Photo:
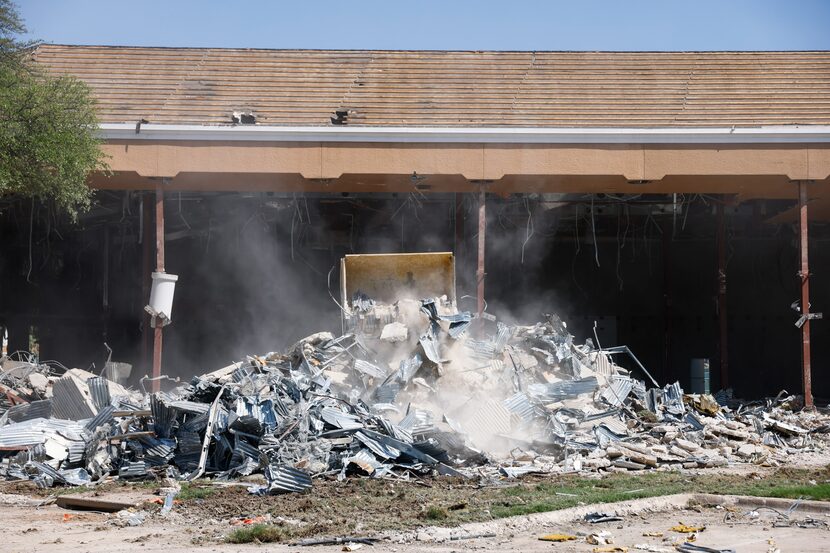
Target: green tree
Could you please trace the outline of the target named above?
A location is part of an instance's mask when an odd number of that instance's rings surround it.
[[[38,43],[22,41],[18,37],[25,32],[25,27],[12,0],[0,0],[0,193],[41,200],[54,200],[57,205],[73,216],[90,205],[92,191],[86,183],[90,172],[107,169],[96,133],[97,121],[94,101],[86,84],[72,77],[51,75],[32,60],[32,54]]]

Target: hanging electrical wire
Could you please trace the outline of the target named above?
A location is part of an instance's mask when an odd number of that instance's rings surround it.
[[[598,246],[596,238],[595,220],[594,201],[594,194],[591,194],[591,215],[592,235],[595,253],[595,258],[596,266],[600,267],[599,257],[598,252]]]
[[[31,202],[30,221],[29,230],[28,253],[28,269],[26,279],[26,283],[31,283],[30,276],[31,276],[33,261],[33,256],[32,252],[33,246],[33,227],[35,204],[35,200],[33,196]]]
[[[524,256],[525,248],[531,237],[533,236],[534,232],[532,215],[529,201],[527,197],[524,198],[528,216],[526,226],[526,237],[522,245],[521,252],[521,264],[525,263],[524,262]]]
[[[571,265],[571,274],[573,282],[579,291],[587,298],[588,296],[584,289],[580,285],[576,277],[576,259],[581,249],[581,245],[579,235],[579,228],[578,224],[579,220],[579,206],[578,203],[575,207],[575,218],[574,216],[575,230],[574,236],[576,243],[576,245]]]

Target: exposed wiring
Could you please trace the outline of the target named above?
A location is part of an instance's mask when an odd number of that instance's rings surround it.
[[[295,220],[297,215],[300,211],[295,211],[297,212],[292,212],[292,215],[290,231],[290,254],[292,262],[295,261],[294,246],[294,238]]]
[[[347,315],[350,315],[349,311],[340,304],[337,300],[333,294],[331,290],[331,277],[332,273],[337,266],[335,263],[330,269],[327,275],[327,290],[333,302],[337,305],[341,312]]]
[[[525,248],[530,239],[533,235],[534,231],[532,215],[530,207],[529,200],[525,196],[525,206],[527,210],[528,216],[526,226],[526,237],[522,245],[521,252],[521,264],[525,263],[524,262],[524,258]]]
[[[682,207],[684,210],[684,216],[681,228],[682,231],[685,230],[689,211],[692,203],[697,195],[693,195],[693,197],[686,203]]]
[[[602,347],[600,342],[598,338],[597,329],[597,322],[598,321],[594,320],[593,329],[593,333],[596,341],[596,345],[597,349],[602,350]]]
[[[576,277],[576,271],[575,269],[577,256],[580,253],[581,245],[579,237],[579,228],[578,224],[579,220],[579,206],[576,204],[575,209],[576,214],[574,218],[575,230],[575,237],[576,245],[573,258],[572,259],[571,268],[572,280],[579,291],[587,298],[588,296],[584,289],[580,285]]]
[[[672,196],[672,236],[673,240],[676,236],[677,232],[677,193],[673,193]]]
[[[598,246],[596,238],[595,222],[594,203],[594,194],[591,194],[591,215],[592,235],[595,253],[595,258],[596,266],[600,267],[599,257],[598,252]]]
[[[33,261],[33,256],[32,252],[33,246],[33,223],[34,219],[35,199],[33,196],[31,202],[30,221],[29,230],[28,253],[28,269],[26,279],[27,283],[31,283],[30,276],[31,276]]]
[[[182,209],[182,205],[181,192],[179,192],[178,195],[178,215],[188,230],[192,230],[192,228],[184,216]]]

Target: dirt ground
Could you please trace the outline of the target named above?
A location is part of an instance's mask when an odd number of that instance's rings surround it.
[[[201,483],[184,488],[171,513],[161,516],[157,483],[104,484],[82,495],[136,503],[134,513],[144,521],[131,527],[123,514],[63,510],[54,504],[54,490],[38,490],[28,483],[0,483],[0,525],[4,530],[3,553],[67,551],[97,553],[148,551],[179,552],[197,550],[228,552],[259,550],[340,552],[342,545],[303,547],[281,544],[231,544],[226,537],[253,519],[287,529],[286,542],[312,537],[349,535],[382,537],[381,541],[364,551],[533,551],[588,552],[599,546],[586,543],[587,535],[600,529],[610,532],[616,545],[630,548],[643,543],[673,551],[671,540],[683,539],[683,535],[668,530],[677,523],[707,527],[697,535],[697,545],[742,551],[830,551],[830,501],[826,512],[794,513],[789,520],[817,519],[804,526],[774,527],[778,513],[769,509],[732,508],[714,507],[686,508],[690,495],[667,495],[681,492],[732,493],[758,495],[795,486],[821,486],[830,481],[830,471],[824,462],[802,463],[802,467],[821,468],[777,469],[743,465],[719,471],[627,473],[596,478],[569,476],[532,477],[489,485],[445,478],[390,482],[386,480],[350,479],[344,482],[317,480],[310,493],[263,497],[250,495],[244,486]],[[581,520],[586,511],[623,512],[623,521],[593,525]],[[540,535],[565,532],[578,539],[562,543],[539,541]],[[663,538],[642,535],[662,531]],[[629,498],[625,503],[608,503]]]
[[[640,511],[623,515],[623,521],[595,524],[585,522],[575,508],[559,512],[554,519],[547,513],[463,526],[453,529],[429,528],[392,537],[364,550],[376,551],[449,553],[453,551],[526,551],[589,552],[598,546],[587,543],[588,534],[607,531],[613,536],[614,544],[630,548],[644,544],[673,552],[672,544],[684,540],[687,535],[670,531],[679,523],[707,528],[697,533],[695,544],[740,552],[811,552],[830,551],[830,533],[827,529],[830,510],[820,514],[797,511],[790,517],[798,522],[808,521],[812,527],[774,527],[776,512],[762,509],[756,510],[757,516],[748,509],[709,507],[684,508],[670,503],[661,506],[652,500],[638,500],[641,504]],[[40,508],[25,504],[17,495],[18,504],[10,504],[10,496],[3,496],[0,511],[0,524],[4,528],[5,542],[1,550],[13,553],[72,551],[82,553],[157,551],[176,553],[198,549],[222,552],[266,550],[275,552],[309,550],[325,553],[343,550],[341,545],[319,546],[312,548],[278,544],[237,545],[212,541],[199,544],[200,532],[215,530],[216,520],[185,525],[174,515],[168,520],[154,519],[140,526],[113,526],[111,514],[67,512],[52,505]],[[553,532],[576,536],[574,541],[555,543],[540,541],[539,537]],[[602,507],[601,512],[615,512],[619,510],[615,503]],[[469,538],[482,533],[488,537]]]

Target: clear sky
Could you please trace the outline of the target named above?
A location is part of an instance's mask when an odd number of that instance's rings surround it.
[[[30,37],[53,43],[158,46],[353,49],[562,50],[830,50],[830,0],[482,0],[363,0],[341,1],[307,0],[16,0],[30,30]]]

